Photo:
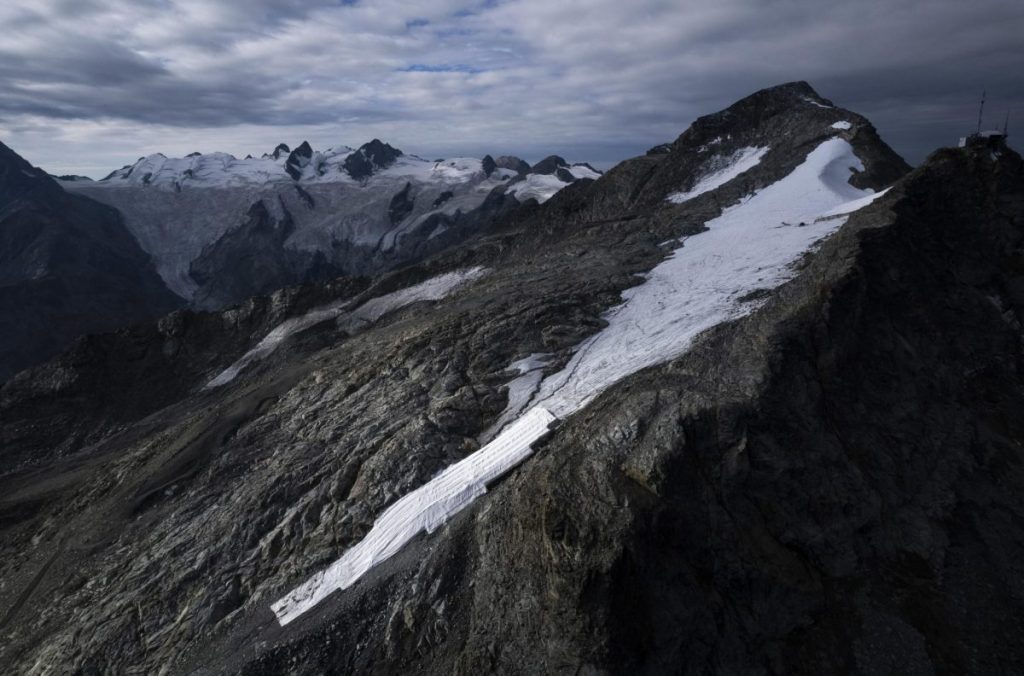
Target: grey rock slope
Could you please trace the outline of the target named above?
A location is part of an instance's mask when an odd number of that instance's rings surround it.
[[[305,141],[291,152],[284,143],[262,158],[239,159],[224,153],[172,158],[151,154],[97,182],[67,181],[64,186],[118,209],[170,288],[196,308],[215,310],[288,285],[346,275],[374,274],[414,262],[473,235],[499,215],[530,200],[543,201],[568,184],[599,175],[591,169],[562,170],[559,176],[531,189],[507,188],[514,179],[529,178],[529,166],[522,175],[514,168],[499,168],[493,159],[459,158],[431,161],[414,157],[376,139],[356,149],[345,147],[316,151]],[[511,167],[517,158],[504,158]]]
[[[54,355],[83,333],[108,330],[127,323],[157,317],[180,305],[182,301],[170,292],[156,274],[150,258],[139,246],[115,210],[84,197],[65,192],[56,181],[18,156],[6,146],[0,143],[0,328],[0,383],[15,372]]]
[[[1012,151],[941,150],[910,174],[864,119],[829,105],[802,82],[761,91],[718,114],[699,120],[674,143],[510,215],[460,247],[374,280],[306,286],[220,314],[177,313],[151,327],[105,336],[21,375],[0,390],[0,433],[22,450],[1,455],[0,662],[13,672],[318,673],[1012,673],[1023,654],[1024,473],[1022,469],[1024,165]],[[822,143],[839,137],[854,147],[864,168],[850,180],[890,191],[856,213],[800,262],[790,281],[759,294],[752,312],[702,333],[686,352],[618,382],[535,445],[535,454],[437,532],[419,537],[355,584],[282,629],[268,605],[359,541],[385,507],[472,451],[508,402],[509,364],[531,353],[549,353],[548,372],[561,370],[582,340],[606,329],[616,307],[671,250],[664,242],[691,234],[696,247],[709,220],[793,172]],[[357,325],[328,318],[293,335],[222,387],[203,387],[280,320],[346,297],[353,312],[436,275],[477,266],[488,272],[440,301],[411,304]],[[757,166],[679,205],[666,198],[705,179],[718,157],[769,146]],[[174,386],[114,419],[122,398],[151,389],[157,380]],[[47,430],[34,400],[66,412]],[[112,377],[126,391],[116,395],[88,383]],[[71,403],[92,392],[95,410],[79,413]],[[144,359],[117,357],[133,342]]]

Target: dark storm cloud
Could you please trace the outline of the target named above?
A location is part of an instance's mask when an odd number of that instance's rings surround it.
[[[292,136],[356,144],[378,135],[420,154],[512,152],[535,158],[553,152],[607,164],[677,136],[695,117],[718,109],[759,88],[796,79],[807,79],[825,96],[872,119],[886,140],[913,162],[972,127],[981,88],[990,91],[989,125],[1001,124],[1005,109],[1017,110],[1024,129],[1024,4],[1017,0],[986,0],[970,3],[937,0],[849,1],[607,0],[455,0],[320,2],[293,0],[15,0],[0,7],[5,39],[0,45],[0,134],[37,162],[56,169],[106,168],[158,147],[169,152],[201,140],[231,152],[256,151]]]

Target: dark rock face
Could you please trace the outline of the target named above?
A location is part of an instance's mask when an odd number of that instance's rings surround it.
[[[304,140],[302,144],[289,154],[285,167],[286,172],[296,181],[300,179],[302,175],[302,169],[308,165],[312,157],[313,153],[311,146]]]
[[[484,171],[485,175],[489,177],[493,173],[497,167],[495,160],[489,155],[485,155],[482,159],[482,170]]]
[[[454,195],[451,191],[443,191],[435,200],[432,204],[432,208],[437,208],[441,206],[446,202],[451,199]]]
[[[550,353],[552,371],[560,369],[627,290],[667,255],[662,241],[700,232],[721,210],[789,173],[843,116],[866,169],[854,179],[878,188],[905,166],[848,111],[827,108],[806,84],[798,83],[760,92],[685,133],[668,151],[629,160],[597,180],[575,183],[544,204],[508,209],[499,189],[484,204],[503,216],[495,225],[415,266],[363,283],[308,286],[286,302],[262,300],[216,315],[173,314],[159,325],[90,341],[0,389],[0,439],[18,440],[0,460],[1,616],[0,662],[9,670],[267,674],[366,673],[1012,673],[1024,654],[1024,581],[1017,562],[1024,560],[1024,339],[1024,167],[1018,155],[941,150],[806,256],[793,280],[758,297],[758,310],[705,332],[683,356],[620,381],[534,446],[534,455],[468,508],[285,628],[278,627],[267,605],[351,547],[395,499],[479,447],[478,437],[508,402],[509,363],[533,352]],[[481,265],[488,275],[440,302],[407,306],[351,333],[328,320],[298,334],[222,389],[198,389],[284,317],[341,297],[354,305],[450,271]],[[698,180],[700,147],[721,135],[725,151],[771,143],[758,167],[707,195],[676,205],[664,197]],[[75,407],[106,377],[115,382],[78,415]],[[58,448],[31,461],[33,448]]]
[[[394,196],[390,202],[388,209],[388,215],[392,224],[396,225],[406,218],[412,211],[415,205],[414,198],[409,197],[412,186],[410,182],[407,182],[402,190]]]
[[[286,144],[282,143],[277,146],[271,154],[275,159],[279,159],[283,155],[291,153],[289,146]]]
[[[567,161],[561,157],[556,155],[552,155],[545,158],[531,167],[528,173],[545,174],[555,174],[559,168],[565,168],[569,166]]]
[[[500,156],[495,161],[496,167],[512,170],[522,174],[529,173],[530,169],[530,165],[520,158],[513,156]]]
[[[285,247],[285,242],[292,231],[293,224],[291,215],[282,202],[279,207],[282,215],[278,217],[272,214],[262,199],[251,207],[246,221],[239,227],[226,233],[205,251],[191,264],[189,274],[199,286],[194,303],[203,306],[221,307],[241,302],[254,294],[261,295],[293,284],[330,278],[342,274],[338,269],[307,253]],[[300,192],[300,198],[308,207],[311,197]]]
[[[151,261],[124,227],[117,211],[87,198],[67,193],[43,171],[35,168],[0,143],[0,326],[0,383],[19,370],[53,355],[83,333],[108,330],[123,324],[159,316],[184,303],[169,291],[154,271]]]
[[[303,204],[310,209],[314,209],[316,205],[315,199],[305,190],[300,186],[296,184],[295,190]]]
[[[344,167],[346,172],[355,180],[362,180],[369,177],[377,170],[386,168],[402,155],[401,151],[375,138],[370,142],[362,146],[345,160]]]

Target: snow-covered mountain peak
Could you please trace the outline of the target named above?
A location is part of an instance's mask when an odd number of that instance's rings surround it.
[[[270,154],[240,159],[228,153],[191,154],[177,159],[155,152],[97,182],[61,181],[63,186],[121,210],[131,231],[155,261],[159,274],[174,292],[200,307],[211,308],[315,275],[372,273],[439,248],[517,204],[532,199],[541,203],[574,181],[600,175],[587,165],[569,165],[560,157],[548,162],[550,174],[536,174],[519,158],[464,157],[430,160],[402,151],[376,138],[354,149],[343,144],[320,151],[306,140],[294,147],[281,143]],[[253,261],[263,255],[260,269],[247,269],[239,260]]]

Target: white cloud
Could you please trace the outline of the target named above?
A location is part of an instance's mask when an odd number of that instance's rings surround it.
[[[979,88],[987,86],[994,100],[1019,110],[1024,102],[1024,54],[1017,29],[1024,24],[1024,6],[1017,0],[986,0],[976,3],[901,0],[896,2],[741,2],[737,0],[559,0],[425,0],[421,2],[258,0],[242,3],[226,0],[9,0],[0,7],[0,24],[7,28],[0,50],[0,132],[4,141],[47,170],[102,174],[149,151],[224,150],[238,154],[262,152],[278,142],[356,145],[377,136],[412,152],[434,156],[452,153],[515,153],[534,158],[551,152],[605,163],[675,137],[698,115],[713,111],[760,87],[806,78],[824,95],[871,117],[897,148],[918,160],[928,147],[951,141],[969,118]],[[907,124],[907,116],[922,113],[921,127]]]

